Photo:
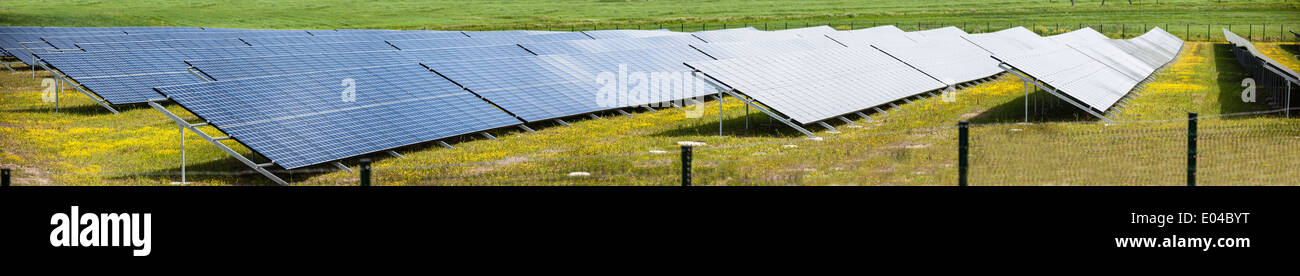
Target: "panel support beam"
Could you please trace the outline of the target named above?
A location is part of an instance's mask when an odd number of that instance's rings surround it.
[[[1088,107],[1069,98],[1058,91],[1039,82],[1033,78],[1023,74],[1017,69],[1009,64],[1002,62],[998,66],[1007,72],[1023,80],[1027,83],[1030,83],[1066,102],[1096,117],[1105,121],[1110,124],[1115,123],[1110,119]]]
[[[754,101],[742,96],[733,90],[724,88],[709,76],[697,70],[692,72],[692,75],[694,75],[701,80],[705,81],[718,90],[720,94],[725,94],[742,101],[743,103],[760,111],[766,114],[771,118],[775,119],[806,135],[810,138],[820,138],[813,133],[792,120],[792,119],[777,115],[777,113],[759,105]],[[723,121],[719,121],[720,127]]]
[[[180,126],[188,129],[234,158],[248,166],[257,172],[263,175],[276,184],[287,186],[287,182],[267,170],[262,166],[256,163],[236,152],[232,149],[205,133],[197,129],[195,125],[191,124],[165,108],[156,102],[166,99],[155,99],[148,102],[150,106],[167,116]]]

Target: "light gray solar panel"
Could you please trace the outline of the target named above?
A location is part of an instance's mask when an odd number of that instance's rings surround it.
[[[888,103],[917,94],[946,87],[945,85],[875,49],[858,47],[821,50],[779,55],[760,56],[711,61],[687,62],[689,66],[779,112],[802,124],[817,122]]]
[[[906,33],[894,26],[890,25],[849,31],[826,34],[826,36],[847,46],[852,47],[867,47],[871,45],[894,44],[910,44],[916,42],[908,37]]]
[[[444,61],[422,63],[427,67],[527,122],[542,121],[611,109],[620,107],[601,105],[598,101],[599,88],[596,83],[594,73],[587,72],[584,66],[575,64],[563,55],[545,55],[500,59]]]
[[[992,76],[1004,71],[998,67],[996,60],[989,58],[989,53],[957,37],[932,37],[924,39],[929,43],[903,44],[883,44],[875,46],[887,54],[897,58],[946,84],[954,85]]]
[[[1124,51],[1108,41],[1105,40],[1101,41],[1094,41],[1090,43],[1080,44],[1071,43],[1067,45],[1095,60],[1100,62],[1134,80],[1140,81],[1146,78],[1155,72],[1156,68],[1136,57]]]
[[[577,40],[542,43],[525,43],[519,45],[538,55],[559,54],[572,54],[619,51],[689,45],[704,42],[695,37],[687,34],[676,34],[671,35],[635,38],[588,40]]]
[[[1061,44],[1037,35],[1031,31],[1022,27],[1016,27],[991,33],[971,34],[960,36],[996,56],[1008,55],[1016,55],[1020,52],[1043,48],[1054,48],[1062,46]]]
[[[805,51],[821,49],[836,48],[844,48],[844,46],[837,43],[824,37],[818,38],[805,38],[785,40],[750,42],[708,43],[692,44],[693,47],[716,59],[724,59],[751,56],[772,55]]]
[[[584,31],[582,32],[595,39],[609,39],[630,38],[634,38],[658,36],[677,34],[679,33],[666,30],[594,30],[592,31]]]
[[[1049,39],[1061,43],[1073,45],[1081,45],[1090,44],[1096,42],[1109,40],[1109,38],[1093,29],[1089,27],[1085,27],[1085,28],[1061,34],[1046,37]]]
[[[1066,45],[1061,44],[1055,47],[1044,47],[1032,50],[1023,51],[1018,54],[999,56],[1004,62],[1074,98],[1096,111],[1105,112],[1136,86],[1138,82]]]
[[[921,31],[907,32],[906,35],[913,40],[918,41],[930,38],[956,37],[968,34],[968,33],[954,26],[945,27]]]

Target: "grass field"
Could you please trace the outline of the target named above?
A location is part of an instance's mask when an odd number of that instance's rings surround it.
[[[148,1],[22,0],[0,2],[0,25],[87,26],[131,26],[142,25],[265,28],[387,28],[410,29],[428,28],[463,30],[481,28],[637,28],[655,28],[662,26],[730,23],[734,25],[791,24],[871,25],[889,23],[907,27],[922,24],[942,23],[956,25],[961,22],[1053,26],[1057,24],[1170,24],[1193,23],[1275,24],[1300,22],[1300,4],[1295,1],[1264,0],[1246,1],[1237,0],[1221,1],[1194,0],[1134,1],[1135,5],[1113,0],[1102,6],[1096,0],[1080,0],[1073,8],[1067,0],[961,0],[939,1],[885,0],[866,1],[820,0],[792,2],[724,0],[702,1],[672,0],[644,1],[455,1],[387,1],[381,2],[329,0],[251,1]]]
[[[745,107],[734,99],[705,102],[703,117],[689,119],[681,108],[635,113],[630,117],[602,113],[603,119],[574,121],[571,127],[536,125],[537,134],[511,129],[494,131],[497,142],[470,135],[453,139],[454,150],[426,144],[399,149],[404,159],[375,155],[375,183],[385,185],[675,185],[678,180],[677,141],[707,142],[696,150],[696,183],[713,185],[950,185],[956,182],[956,121],[972,120],[972,183],[980,185],[1018,184],[1057,185],[1182,185],[1186,112],[1198,112],[1203,116],[1202,185],[1295,185],[1300,123],[1273,115],[1219,118],[1215,115],[1259,111],[1263,106],[1237,101],[1243,73],[1225,44],[1198,42],[1187,44],[1180,59],[1142,89],[1121,117],[1125,122],[1108,127],[1068,108],[1033,118],[1034,124],[1020,124],[1025,100],[1021,82],[1010,76],[960,92],[955,104],[927,98],[855,121],[856,127],[837,123],[838,135],[813,127],[826,140],[814,141],[751,110],[746,130]],[[538,26],[636,25],[741,22],[748,24],[792,22],[897,22],[905,27],[920,22],[992,22],[1015,24],[1041,23],[1036,32],[1052,33],[1075,29],[1074,24],[1146,24],[1197,22],[1272,24],[1300,21],[1298,3],[1278,1],[1166,1],[1130,6],[1122,1],[1108,1],[1106,8],[1086,0],[1071,9],[1066,1],[946,1],[939,5],[906,1],[813,1],[796,5],[724,0],[701,4],[685,1],[581,1],[552,4],[484,1],[365,4],[340,1],[252,1],[239,4],[188,4],[177,1],[7,1],[0,4],[0,25],[122,26],[131,25],[170,25],[267,28],[509,28],[523,24]],[[2,72],[0,79],[0,166],[13,167],[18,185],[164,185],[179,180],[180,145],[175,123],[145,105],[125,106],[121,115],[111,115],[75,91],[65,91],[60,114],[41,99],[41,80],[48,73]],[[189,179],[199,185],[258,185],[270,182],[191,133],[186,141]],[[323,165],[279,174],[296,185],[356,185],[357,175]],[[1261,50],[1292,68],[1300,68],[1294,43],[1259,43]],[[248,156],[249,150],[229,140],[226,144]],[[180,107],[167,105],[172,112],[195,119]],[[718,137],[719,112],[726,136]],[[571,172],[588,172],[590,176],[567,176]],[[355,158],[344,162],[355,170]]]

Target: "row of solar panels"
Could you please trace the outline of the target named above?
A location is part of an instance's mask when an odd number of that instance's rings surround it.
[[[1291,85],[1300,85],[1300,74],[1259,52],[1249,40],[1239,36],[1224,28],[1225,39],[1232,45],[1236,59],[1254,78],[1257,96],[1263,99],[1255,99],[1277,108],[1291,108],[1290,104],[1293,99]]]
[[[1101,41],[1120,47],[1127,62],[1149,54],[1155,62],[1168,55],[1169,40],[1154,35],[1116,42],[1087,29],[1043,39],[1022,27],[973,36],[953,27],[908,33],[891,26],[841,32],[825,26],[772,32],[749,28],[687,33],[660,31],[608,31],[573,33],[499,33],[493,36],[349,42],[323,41],[311,44],[153,49],[147,47],[173,47],[178,41],[131,42],[121,41],[96,43],[129,43],[141,50],[44,53],[35,56],[107,99],[114,98],[120,102],[143,101],[166,96],[282,167],[290,169],[397,147],[490,129],[715,93],[713,89],[679,88],[667,94],[645,95],[644,91],[616,89],[617,101],[601,102],[599,73],[636,72],[678,73],[677,84],[697,69],[723,88],[736,91],[803,125],[1000,73],[996,56],[1025,72],[1045,80],[1066,71],[1096,73],[1088,68],[1038,69],[1032,61],[1076,54],[1060,52],[1063,46],[1082,50]],[[1096,91],[1069,85],[1098,75],[1065,73],[1060,75],[1076,77],[1048,83],[1078,98]],[[617,87],[631,86],[624,74],[615,74]],[[355,90],[353,101],[340,100],[340,91]],[[1175,56],[1180,43],[1171,49]]]
[[[1090,28],[1044,38],[1022,27],[982,34],[969,34],[952,27],[919,32],[905,32],[892,26],[886,26],[826,35],[849,48],[708,61],[686,62],[693,68],[753,99],[782,113],[798,123],[805,124],[844,116],[918,95],[1002,72],[1002,63],[1030,76],[1099,114],[1111,109],[1134,88],[1176,57],[1183,43],[1176,37],[1158,28],[1134,39],[1110,39]]]

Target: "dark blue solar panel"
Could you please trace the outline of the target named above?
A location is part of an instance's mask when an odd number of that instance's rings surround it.
[[[282,45],[255,47],[210,48],[188,49],[155,49],[128,51],[76,52],[45,54],[37,55],[54,69],[59,71],[76,81],[93,77],[163,73],[185,73],[188,66],[183,60],[189,59],[216,58],[242,56],[261,56],[294,53],[346,52],[356,49],[381,49],[389,46],[382,42],[359,42],[355,43],[340,43],[297,45]],[[132,97],[120,96],[140,92],[139,88],[155,87],[161,84],[152,82],[151,78],[122,79],[123,85],[95,87],[86,86],[94,93],[99,95],[112,104],[141,102],[149,96]]]
[[[151,90],[153,86],[188,84],[203,81],[188,72],[172,72],[170,73],[158,73],[116,76],[86,77],[73,79],[89,90],[112,104],[144,102],[162,96]]]
[[[291,169],[453,136],[520,124],[518,120],[422,67],[412,64],[407,65],[318,72],[262,78],[243,79],[156,88],[162,93],[225,133],[284,168]],[[355,85],[355,102],[343,101],[342,93],[349,78]]]
[[[598,104],[595,76],[583,69],[584,66],[575,64],[563,56],[533,56],[485,60],[469,60],[434,62],[423,63],[428,67],[526,121],[533,122],[576,115],[617,108],[617,106],[603,106]]]
[[[239,39],[235,38],[228,39],[186,39],[164,40],[97,43],[77,43],[76,46],[86,51],[113,51],[128,50],[151,49],[188,48],[213,48],[250,46]]]
[[[44,36],[40,39],[46,42],[53,47],[61,49],[75,49],[75,43],[98,43],[132,41],[163,40],[172,39],[206,39],[229,38],[244,38],[253,37],[276,36],[310,35],[304,31],[291,30],[289,31],[267,31],[245,32],[190,32],[156,33],[142,34],[83,36]]]
[[[484,38],[460,38],[438,39],[402,40],[389,40],[388,42],[396,48],[405,50],[416,49],[427,49],[440,48],[502,45],[519,43],[515,37],[488,37]]]
[[[247,46],[241,47],[177,49],[154,49],[123,51],[50,53],[36,55],[55,68],[73,78],[91,76],[133,74],[163,72],[183,72],[187,67],[184,60],[277,55],[300,53],[350,52],[364,50],[393,49],[383,42],[355,42],[348,43],[307,44],[297,45],[278,45],[254,47]]]
[[[531,56],[532,54],[514,45],[499,45],[495,46],[450,48],[415,50],[401,50],[310,54],[214,59],[188,60],[187,62],[206,75],[219,80],[330,70],[432,61],[466,59],[483,59],[514,56]]]
[[[539,55],[554,54],[572,54],[617,51],[656,48],[672,46],[681,46],[702,43],[704,42],[690,35],[684,34],[656,36],[651,37],[618,39],[577,40],[541,43],[526,43],[520,45]]]
[[[677,46],[672,47],[582,54],[564,56],[575,64],[582,66],[593,81],[596,79],[596,74],[607,73],[616,76],[622,71],[627,74],[638,73],[645,73],[648,82],[645,92],[634,91],[629,89],[605,93],[606,97],[613,96],[617,106],[628,107],[715,94],[717,91],[706,85],[678,87],[687,83],[694,83],[694,76],[689,73],[693,71],[684,62],[714,60],[689,46]]]

